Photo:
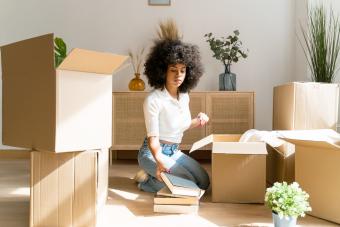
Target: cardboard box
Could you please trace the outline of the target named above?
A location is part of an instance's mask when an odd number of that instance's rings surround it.
[[[295,175],[296,181],[300,184],[301,188],[307,192],[310,196],[309,201],[312,208],[311,215],[331,221],[335,222],[340,224],[340,179],[339,175],[340,171],[340,142],[340,134],[338,134],[334,131],[316,130],[304,131],[287,132],[281,133],[282,138],[296,145],[295,160]]]
[[[286,142],[282,145],[278,147],[273,147],[267,144],[267,151],[268,153],[266,163],[266,175],[267,183],[272,185],[276,182],[281,182],[286,181],[284,182],[290,183],[294,182],[295,178],[295,148],[294,144]]]
[[[194,143],[190,151],[191,152],[211,143],[212,145],[212,177],[211,181],[212,185],[212,202],[218,202],[243,203],[263,203],[266,186],[266,144],[263,142],[238,142],[241,136],[242,135],[222,134],[213,134]]]
[[[323,129],[332,129],[336,130],[338,115],[339,91],[339,85],[337,84],[306,82],[294,82],[292,83],[286,84],[274,87],[273,108],[273,130]]]
[[[95,226],[97,217],[99,212],[106,203],[108,186],[108,149],[91,150],[80,152],[74,152],[55,154],[57,153],[36,151],[31,152],[31,159],[30,214],[30,226]]]
[[[55,70],[54,61],[54,47],[53,34],[49,34],[18,42],[1,47],[2,71],[2,99],[3,103],[2,110],[2,140],[4,145],[27,148],[34,150],[40,150],[60,152],[66,152],[93,149],[98,149],[111,146],[112,141],[112,74],[128,57],[80,49],[73,49],[59,67]]]

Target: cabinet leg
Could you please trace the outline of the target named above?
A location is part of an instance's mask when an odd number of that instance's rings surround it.
[[[113,160],[117,160],[117,155],[118,157],[117,152],[117,150],[111,150],[110,148],[109,157],[110,161],[110,165],[114,164],[113,163]]]
[[[112,151],[110,148],[109,153],[109,166],[113,165],[112,164]]]

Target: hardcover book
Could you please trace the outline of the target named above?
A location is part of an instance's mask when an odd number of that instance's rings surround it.
[[[163,172],[161,174],[161,178],[172,193],[172,194],[186,196],[194,196],[199,197],[202,193],[200,188],[192,181],[167,173]]]

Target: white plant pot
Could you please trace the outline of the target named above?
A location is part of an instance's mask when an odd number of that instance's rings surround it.
[[[274,227],[295,227],[296,225],[296,223],[297,219],[293,217],[286,217],[280,218],[279,215],[278,215],[273,212],[272,213],[273,220],[274,224]]]

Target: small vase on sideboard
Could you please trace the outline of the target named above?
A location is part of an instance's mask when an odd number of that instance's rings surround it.
[[[219,90],[222,91],[236,91],[236,74],[232,73],[230,70],[230,64],[225,64],[225,71],[219,75]]]
[[[135,73],[135,78],[132,79],[129,83],[129,90],[134,91],[144,91],[145,87],[145,85],[144,81],[140,78],[140,74],[139,73]]]

